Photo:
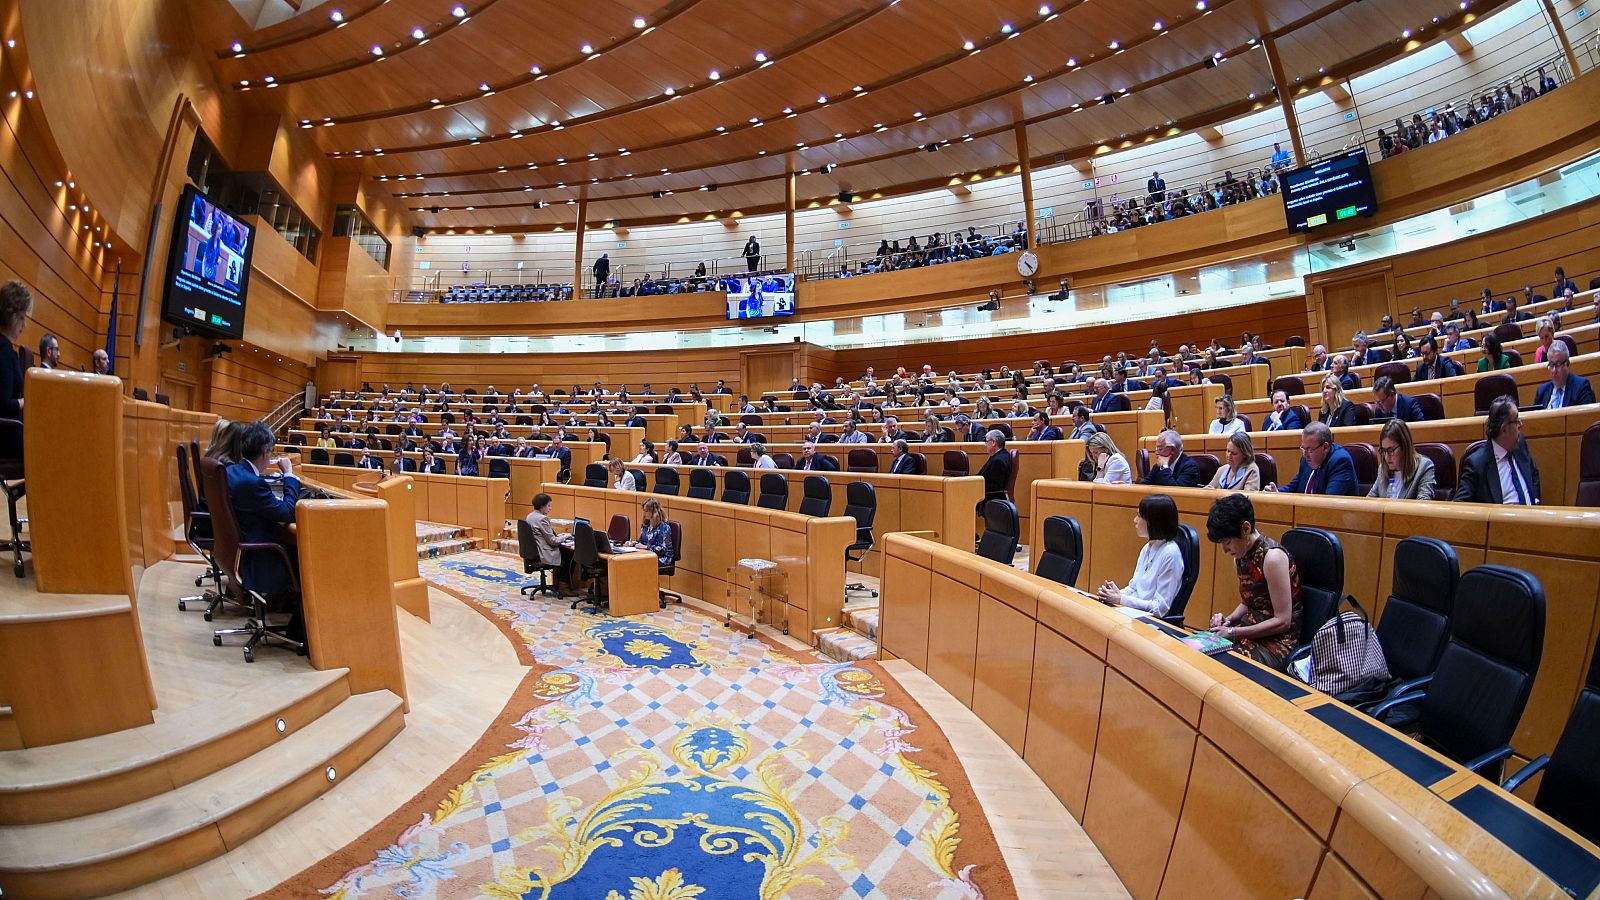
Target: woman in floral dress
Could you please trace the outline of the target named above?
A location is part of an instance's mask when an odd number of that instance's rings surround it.
[[[1234,559],[1239,580],[1241,603],[1228,615],[1214,614],[1210,624],[1213,632],[1234,642],[1236,649],[1262,663],[1283,670],[1297,645],[1302,608],[1297,568],[1290,554],[1278,543],[1257,530],[1252,504],[1244,494],[1231,494],[1218,500],[1209,512],[1207,524],[1208,537]]]

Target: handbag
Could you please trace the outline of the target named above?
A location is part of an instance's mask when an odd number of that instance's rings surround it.
[[[1391,678],[1382,647],[1363,609],[1355,598],[1347,595],[1340,604],[1348,603],[1353,609],[1338,614],[1319,628],[1313,637],[1311,647],[1311,669],[1308,682],[1313,688],[1330,695],[1337,696],[1387,683]]]
[[[1097,475],[1097,465],[1091,460],[1086,458],[1079,463],[1078,470],[1078,480],[1084,482],[1093,482]]]

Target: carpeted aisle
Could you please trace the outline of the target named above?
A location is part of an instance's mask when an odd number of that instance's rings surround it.
[[[423,564],[425,578],[491,614],[526,647],[534,669],[492,729],[457,765],[361,839],[270,892],[268,896],[553,898],[584,900],[707,900],[714,898],[1011,898],[1017,896],[991,832],[947,741],[925,714],[876,663],[826,663],[800,659],[727,630],[711,617],[681,606],[635,619],[602,618],[570,612],[566,602],[517,595],[523,577],[510,557],[477,551]]]

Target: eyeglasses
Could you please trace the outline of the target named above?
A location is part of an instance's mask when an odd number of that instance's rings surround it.
[[[1381,446],[1380,451],[1385,457],[1399,452],[1400,448],[1397,446]]]

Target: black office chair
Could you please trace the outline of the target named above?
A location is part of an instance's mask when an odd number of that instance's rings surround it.
[[[1458,556],[1452,545],[1436,538],[1413,536],[1401,540],[1395,550],[1393,579],[1390,594],[1374,630],[1382,649],[1392,680],[1369,697],[1340,697],[1346,702],[1368,711],[1386,699],[1416,689],[1421,679],[1434,673],[1448,640],[1460,577]],[[1417,712],[1414,704],[1390,711],[1389,723],[1398,729],[1414,720]]]
[[[337,466],[355,467],[355,458],[353,454],[348,452],[340,452],[333,455],[333,464]]]
[[[984,504],[983,514],[985,526],[977,545],[977,555],[1011,566],[1019,546],[1020,534],[1019,516],[1015,505],[1008,500],[994,499]]]
[[[418,472],[418,460],[408,456],[404,456],[399,460],[398,467],[399,472]]]
[[[805,477],[803,484],[803,498],[797,511],[802,515],[816,517],[828,517],[831,504],[831,484],[826,477],[814,475]]]
[[[677,521],[668,519],[667,523],[672,539],[672,556],[670,561],[658,563],[658,576],[672,576],[676,574],[676,565],[682,558],[682,525]],[[661,609],[665,609],[669,600],[682,604],[682,595],[664,588],[658,588]]]
[[[539,577],[538,583],[525,585],[519,591],[524,594],[533,591],[535,595],[542,593],[556,594],[555,587],[547,582],[547,574],[553,571],[556,567],[541,561],[539,550],[533,529],[526,519],[518,519],[516,527],[518,540],[518,552],[522,560],[525,574],[537,573]]]
[[[1035,574],[1066,586],[1074,586],[1079,575],[1083,560],[1082,537],[1081,525],[1072,517],[1056,515],[1045,518],[1043,525],[1043,548],[1035,565]]]
[[[1302,527],[1285,532],[1281,544],[1293,559],[1297,567],[1302,605],[1299,641],[1307,652],[1314,633],[1332,617],[1344,594],[1344,563],[1342,545],[1337,535],[1325,529]]]
[[[693,499],[712,500],[716,498],[716,474],[707,468],[695,468],[690,471],[689,486],[686,496]]]
[[[647,492],[647,480],[644,471],[637,469],[630,469],[626,470],[633,476],[634,490],[641,492]]]
[[[328,449],[320,447],[313,447],[310,451],[309,458],[310,464],[323,465],[328,465],[330,461]]]
[[[574,600],[569,609],[576,609],[581,605],[588,604],[597,615],[609,605],[604,592],[606,571],[597,549],[595,533],[587,520],[579,518],[574,521],[573,532],[573,555],[576,577],[590,579],[588,593]]]
[[[1189,525],[1180,523],[1177,541],[1183,560],[1183,573],[1179,588],[1166,614],[1160,617],[1164,621],[1174,625],[1182,625],[1187,604],[1197,583],[1200,572],[1200,540],[1195,529]]]
[[[215,459],[202,459],[201,464],[204,490],[213,530],[213,556],[231,584],[235,585],[249,601],[251,608],[250,616],[243,627],[219,630],[213,633],[213,645],[222,646],[223,637],[238,634],[250,635],[242,651],[246,662],[253,662],[255,646],[276,642],[289,646],[302,656],[307,652],[307,644],[289,637],[286,625],[269,625],[267,597],[256,591],[248,579],[242,577],[242,560],[248,552],[278,557],[287,574],[290,591],[297,596],[300,591],[297,567],[283,546],[275,542],[243,543],[227,486],[225,467]]]
[[[874,545],[873,526],[876,513],[876,501],[875,488],[869,483],[857,481],[849,483],[846,490],[846,504],[842,514],[854,518],[857,524],[856,540],[845,548],[846,563],[861,562]],[[878,596],[878,592],[859,582],[846,582],[846,593],[858,593],[873,597]]]
[[[786,509],[788,498],[788,481],[783,475],[772,472],[762,473],[760,480],[760,487],[756,505],[763,508],[778,510]]]
[[[748,505],[751,491],[751,484],[747,473],[736,469],[731,469],[724,475],[724,486],[720,502],[741,505]]]
[[[178,442],[176,451],[185,540],[191,548],[206,564],[207,570],[195,579],[196,587],[202,587],[207,577],[214,581],[214,590],[207,590],[201,595],[182,597],[178,600],[178,609],[183,612],[191,602],[207,604],[203,616],[206,621],[212,621],[217,608],[229,598],[221,582],[221,572],[217,567],[213,554],[214,542],[209,511],[202,509],[191,475],[193,469],[189,456],[189,448],[182,442]]]
[[[1563,732],[1552,752],[1535,758],[1505,781],[1502,787],[1508,791],[1514,791],[1529,778],[1542,771],[1544,775],[1534,799],[1534,805],[1592,842],[1600,841],[1600,768],[1593,764],[1600,755],[1600,651],[1592,659],[1588,675]]]
[[[489,459],[488,473],[488,477],[493,478],[507,479],[511,478],[510,463],[504,458],[497,457]]]
[[[656,469],[656,482],[654,493],[664,495],[675,496],[679,494],[680,488],[680,476],[676,469],[665,467]]]
[[[1416,689],[1384,701],[1371,710],[1374,717],[1384,721],[1391,710],[1407,703],[1419,703],[1415,729],[1420,740],[1476,773],[1498,780],[1502,763],[1514,753],[1509,743],[1524,712],[1541,659],[1545,624],[1545,595],[1540,581],[1525,571],[1498,565],[1482,565],[1464,574],[1459,583],[1450,637],[1434,674],[1423,678]]]
[[[607,467],[601,463],[588,463],[585,468],[585,477],[582,486],[589,487],[609,487],[608,472]]]

